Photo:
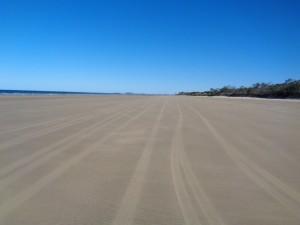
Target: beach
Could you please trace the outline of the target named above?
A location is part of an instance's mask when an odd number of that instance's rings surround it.
[[[279,100],[263,101],[258,99],[193,97],[185,96],[58,96],[0,96],[0,225],[54,225],[97,225],[101,224],[124,225],[252,225],[256,224],[271,225],[299,225],[300,217],[300,153],[299,149],[300,129],[300,102]]]

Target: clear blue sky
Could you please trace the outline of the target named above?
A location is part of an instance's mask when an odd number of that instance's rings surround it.
[[[215,1],[191,1],[187,0],[177,1],[150,0],[130,1],[91,1],[87,0],[57,1],[29,1],[0,0],[0,89],[60,90],[73,91],[126,92],[174,93],[178,91],[203,90],[228,84],[239,86],[251,84],[255,82],[281,82],[288,78],[300,79],[300,1],[283,0]]]

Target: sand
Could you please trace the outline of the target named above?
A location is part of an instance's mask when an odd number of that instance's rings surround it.
[[[15,96],[0,97],[0,225],[7,225],[134,225],[282,225],[300,225],[300,103],[296,101],[264,101],[253,99],[242,99],[172,96]]]

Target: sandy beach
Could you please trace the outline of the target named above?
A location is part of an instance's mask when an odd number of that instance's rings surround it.
[[[300,225],[300,101],[263,101],[255,99],[242,99],[172,96],[1,96],[0,101],[0,225],[158,225]]]

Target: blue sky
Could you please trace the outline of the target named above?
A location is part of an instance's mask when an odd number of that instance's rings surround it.
[[[172,93],[180,91],[203,90],[228,84],[233,85],[247,85],[257,82],[281,82],[288,78],[300,79],[300,2],[286,0],[254,1],[187,1],[162,1],[151,0],[133,1],[45,1],[29,1],[0,0],[0,89],[60,90],[73,91],[124,92]]]

